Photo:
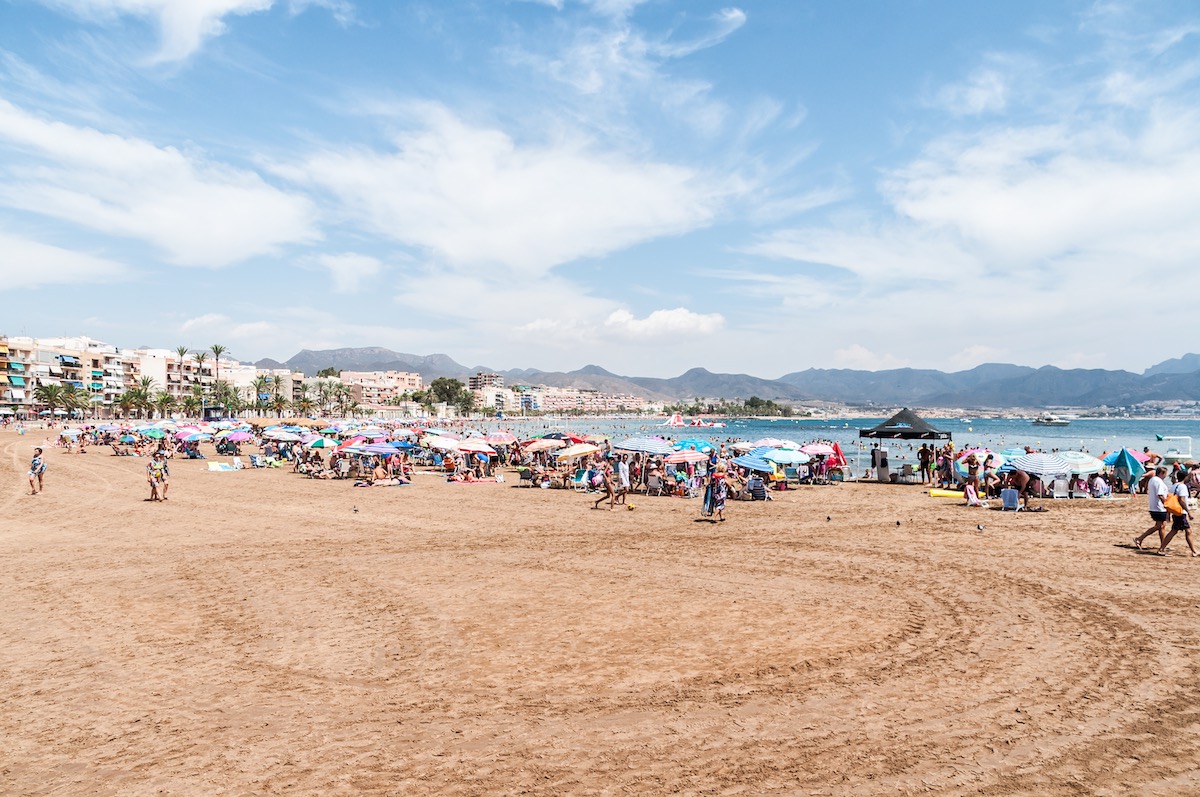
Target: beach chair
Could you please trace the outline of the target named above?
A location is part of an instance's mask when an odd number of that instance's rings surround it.
[[[660,496],[664,494],[664,483],[660,474],[652,474],[647,477],[646,486],[646,495],[648,496],[652,494]]]
[[[249,457],[251,468],[262,468],[266,467],[266,462],[264,457],[259,454],[250,454]]]
[[[587,492],[591,486],[587,482],[587,471],[582,468],[578,468],[573,476],[568,480],[573,489],[578,492]]]
[[[784,475],[786,480],[799,482],[801,477],[798,469],[793,466],[785,467]]]
[[[911,484],[915,483],[918,475],[914,470],[913,466],[909,463],[904,463],[899,476],[899,481],[906,484]]]
[[[1001,491],[1002,511],[1019,511],[1019,492],[1014,488],[1006,488]]]
[[[518,469],[519,481],[518,486],[534,487],[534,477],[533,472],[530,468],[522,467]]]
[[[232,461],[232,465],[234,469],[239,470],[245,467],[241,458],[237,456],[234,456]]]
[[[343,458],[338,463],[338,469],[336,475],[338,479],[344,479],[350,475],[352,464],[351,460],[348,458]]]
[[[1053,479],[1051,486],[1051,497],[1055,499],[1061,498],[1065,499],[1070,497],[1069,486],[1069,481],[1066,479]]]

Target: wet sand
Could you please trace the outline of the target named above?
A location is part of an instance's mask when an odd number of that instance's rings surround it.
[[[1148,525],[1144,502],[1048,501],[1042,515],[969,509],[909,486],[845,485],[791,490],[770,503],[731,503],[726,524],[698,523],[699,501],[639,497],[634,511],[593,511],[586,495],[501,485],[449,485],[430,475],[401,488],[355,489],[348,482],[316,483],[284,471],[207,472],[205,462],[173,461],[170,501],[145,503],[144,460],[49,450],[45,494],[28,496],[25,473],[36,432],[23,438],[6,431],[0,437],[0,788],[4,795],[813,794],[1127,795],[1200,793],[1200,566],[1179,538],[1169,558],[1135,553],[1128,540]]]

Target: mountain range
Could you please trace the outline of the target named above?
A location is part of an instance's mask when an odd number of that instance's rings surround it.
[[[532,369],[495,370],[484,366],[465,367],[445,354],[413,355],[376,347],[303,350],[284,362],[266,359],[254,364],[261,368],[288,368],[312,376],[324,368],[364,371],[393,370],[419,373],[427,384],[440,376],[464,380],[478,371],[501,373],[507,385],[532,384],[590,389],[612,393],[637,395],[649,400],[674,401],[702,398],[746,399],[751,396],[780,401],[825,401],[852,404],[959,407],[968,408],[1125,406],[1145,401],[1200,400],[1200,354],[1189,354],[1157,364],[1140,374],[1122,370],[1038,368],[1008,364],[986,364],[958,372],[906,368],[877,371],[842,369],[811,369],[790,373],[773,380],[745,374],[714,373],[697,367],[669,379],[618,375],[593,364],[572,372],[549,372]]]

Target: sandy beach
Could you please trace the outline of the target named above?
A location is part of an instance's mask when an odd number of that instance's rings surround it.
[[[204,462],[174,461],[169,502],[147,503],[142,459],[47,451],[46,492],[30,497],[25,476],[32,446],[45,435],[0,433],[0,792],[6,795],[725,794],[881,795],[886,794],[1086,795],[1193,794],[1200,791],[1200,566],[1179,538],[1169,558],[1135,553],[1128,541],[1148,524],[1144,496],[1127,502],[1046,501],[1046,513],[999,513],[929,498],[919,487],[846,484],[789,491],[768,503],[731,503],[727,523],[698,522],[698,500],[636,498],[634,511],[594,511],[583,494],[502,484],[452,485],[423,474],[407,487],[357,490],[346,482],[314,482],[282,470],[208,473]]]

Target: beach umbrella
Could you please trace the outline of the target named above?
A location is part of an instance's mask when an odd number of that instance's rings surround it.
[[[1123,471],[1129,474],[1128,480],[1132,485],[1137,483],[1146,470],[1143,464],[1133,455],[1136,453],[1126,448],[1123,448],[1103,459],[1104,464],[1110,466],[1119,474]]]
[[[60,436],[66,437],[70,437],[77,436],[83,433],[78,429],[65,429],[60,432]]]
[[[1101,460],[1094,456],[1084,452],[1072,451],[1060,451],[1058,456],[1069,463],[1071,467],[1071,473],[1082,474],[1090,474],[1099,472],[1104,469],[1104,464]]]
[[[672,449],[671,444],[659,437],[633,437],[618,443],[613,447],[620,450],[661,455],[670,453]]]
[[[325,434],[339,434],[342,430],[338,428],[334,427],[328,427],[319,430],[320,433]]]
[[[480,453],[490,455],[495,455],[495,450],[482,438],[469,438],[457,442],[457,449],[464,452],[473,453]]]
[[[118,442],[128,444],[136,443],[137,441],[135,437],[129,434],[125,434],[118,438]]]
[[[736,457],[731,460],[733,465],[750,470],[768,473],[774,473],[775,469],[773,464],[760,456],[747,455]]]
[[[264,432],[263,437],[282,442],[299,442],[301,438],[296,433],[280,429],[274,429]]]
[[[368,455],[374,455],[386,457],[394,455],[398,453],[395,448],[386,444],[378,443],[372,443],[351,447],[344,449],[352,453]]]
[[[184,442],[198,442],[208,440],[212,437],[210,434],[197,432],[182,438]]]
[[[690,449],[705,453],[710,452],[715,449],[709,441],[695,438],[689,438],[677,442],[672,446],[676,451]]]
[[[766,448],[770,449],[783,448],[801,448],[795,441],[770,437],[766,437],[755,441],[751,445],[752,448]]]
[[[799,450],[811,456],[829,456],[834,455],[835,451],[832,445],[825,443],[814,442],[801,446]]]
[[[459,441],[448,437],[434,435],[434,436],[427,435],[422,441],[422,445],[427,448],[451,451],[459,450]]]
[[[1011,447],[999,452],[1006,458],[1010,459],[1022,456],[1027,452],[1021,447]]]
[[[708,455],[698,450],[688,448],[686,449],[674,451],[665,457],[664,461],[669,464],[679,464],[693,462],[708,461]]]
[[[569,446],[557,452],[556,457],[560,460],[569,460],[596,453],[601,449],[594,444],[583,442]]]
[[[1150,457],[1142,452],[1127,448],[1123,448],[1118,451],[1111,453],[1102,460],[1105,465],[1112,466],[1116,464],[1116,461],[1122,452],[1126,452],[1132,459],[1143,465]]]
[[[1018,470],[1043,478],[1047,476],[1052,476],[1069,473],[1071,469],[1070,463],[1055,454],[1040,452],[1035,452],[1015,458],[1010,463],[1013,469]]]
[[[982,475],[982,467],[987,456],[991,455],[993,459],[993,466],[998,471],[1006,465],[1009,459],[1002,454],[983,448],[973,448],[962,452],[955,463],[955,470],[961,475],[966,476],[968,473],[968,466],[965,462],[970,455],[974,454],[980,467],[980,475]]]
[[[233,442],[243,442],[252,439],[253,435],[251,433],[244,431],[234,431],[227,434],[227,439]]]
[[[335,440],[324,437],[317,437],[304,444],[304,447],[308,449],[328,449],[337,448],[340,444]]]
[[[167,435],[163,430],[156,428],[151,428],[140,432],[145,436],[154,439],[161,439]]]
[[[563,448],[565,444],[561,440],[555,439],[535,439],[523,445],[524,450],[531,453],[541,451]]]
[[[784,465],[793,464],[805,464],[810,461],[810,457],[801,451],[790,449],[773,449],[762,453],[762,458],[768,461]]]
[[[485,441],[492,445],[509,445],[518,441],[516,436],[510,431],[499,430],[484,436]]]

